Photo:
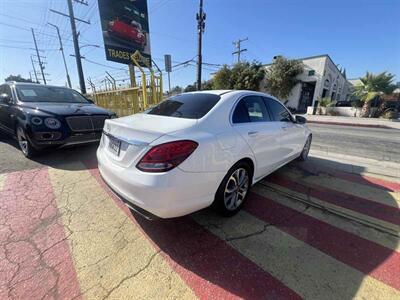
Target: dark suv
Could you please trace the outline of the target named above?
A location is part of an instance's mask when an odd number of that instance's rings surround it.
[[[79,93],[72,89],[61,87],[28,83],[8,82],[0,86],[0,130],[10,134],[17,138],[20,147],[23,153],[27,157],[31,157],[38,151],[45,148],[53,146],[57,147],[95,142],[100,140],[105,119],[117,117],[114,113],[94,105],[92,101],[86,98]]]

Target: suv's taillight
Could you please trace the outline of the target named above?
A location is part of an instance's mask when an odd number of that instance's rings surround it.
[[[182,140],[162,144],[155,146],[149,150],[139,162],[136,166],[139,170],[146,172],[165,172],[170,170],[176,167],[192,154],[197,147],[198,143],[188,140]]]

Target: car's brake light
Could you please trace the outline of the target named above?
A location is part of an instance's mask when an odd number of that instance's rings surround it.
[[[186,159],[194,152],[198,145],[196,142],[188,140],[182,140],[162,144],[155,146],[149,150],[139,162],[136,167],[140,170],[146,172],[165,172],[170,170],[176,167],[180,164]]]

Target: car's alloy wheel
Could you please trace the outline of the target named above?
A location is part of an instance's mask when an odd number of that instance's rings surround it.
[[[17,137],[19,146],[21,150],[24,155],[25,156],[29,158],[33,156],[35,152],[35,151],[30,143],[27,138],[24,130],[20,127],[18,127],[17,130]]]
[[[251,187],[252,178],[252,174],[250,166],[245,162],[238,162],[229,170],[224,178],[221,183],[215,195],[215,198],[212,207],[218,211],[225,216],[232,216],[240,210],[248,195]]]
[[[300,156],[299,157],[300,160],[303,161],[307,160],[308,156],[311,146],[312,139],[311,134],[307,139],[307,140],[302,151]]]
[[[249,175],[246,169],[242,168],[238,168],[234,172],[229,178],[226,184],[224,195],[224,203],[227,210],[233,211],[239,207],[242,203],[247,195],[249,184]]]

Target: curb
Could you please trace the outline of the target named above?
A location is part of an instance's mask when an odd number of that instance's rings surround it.
[[[372,124],[365,124],[349,123],[331,122],[321,121],[307,120],[307,123],[320,124],[330,125],[343,126],[360,127],[371,128],[390,129],[398,129],[396,128],[384,125]]]

